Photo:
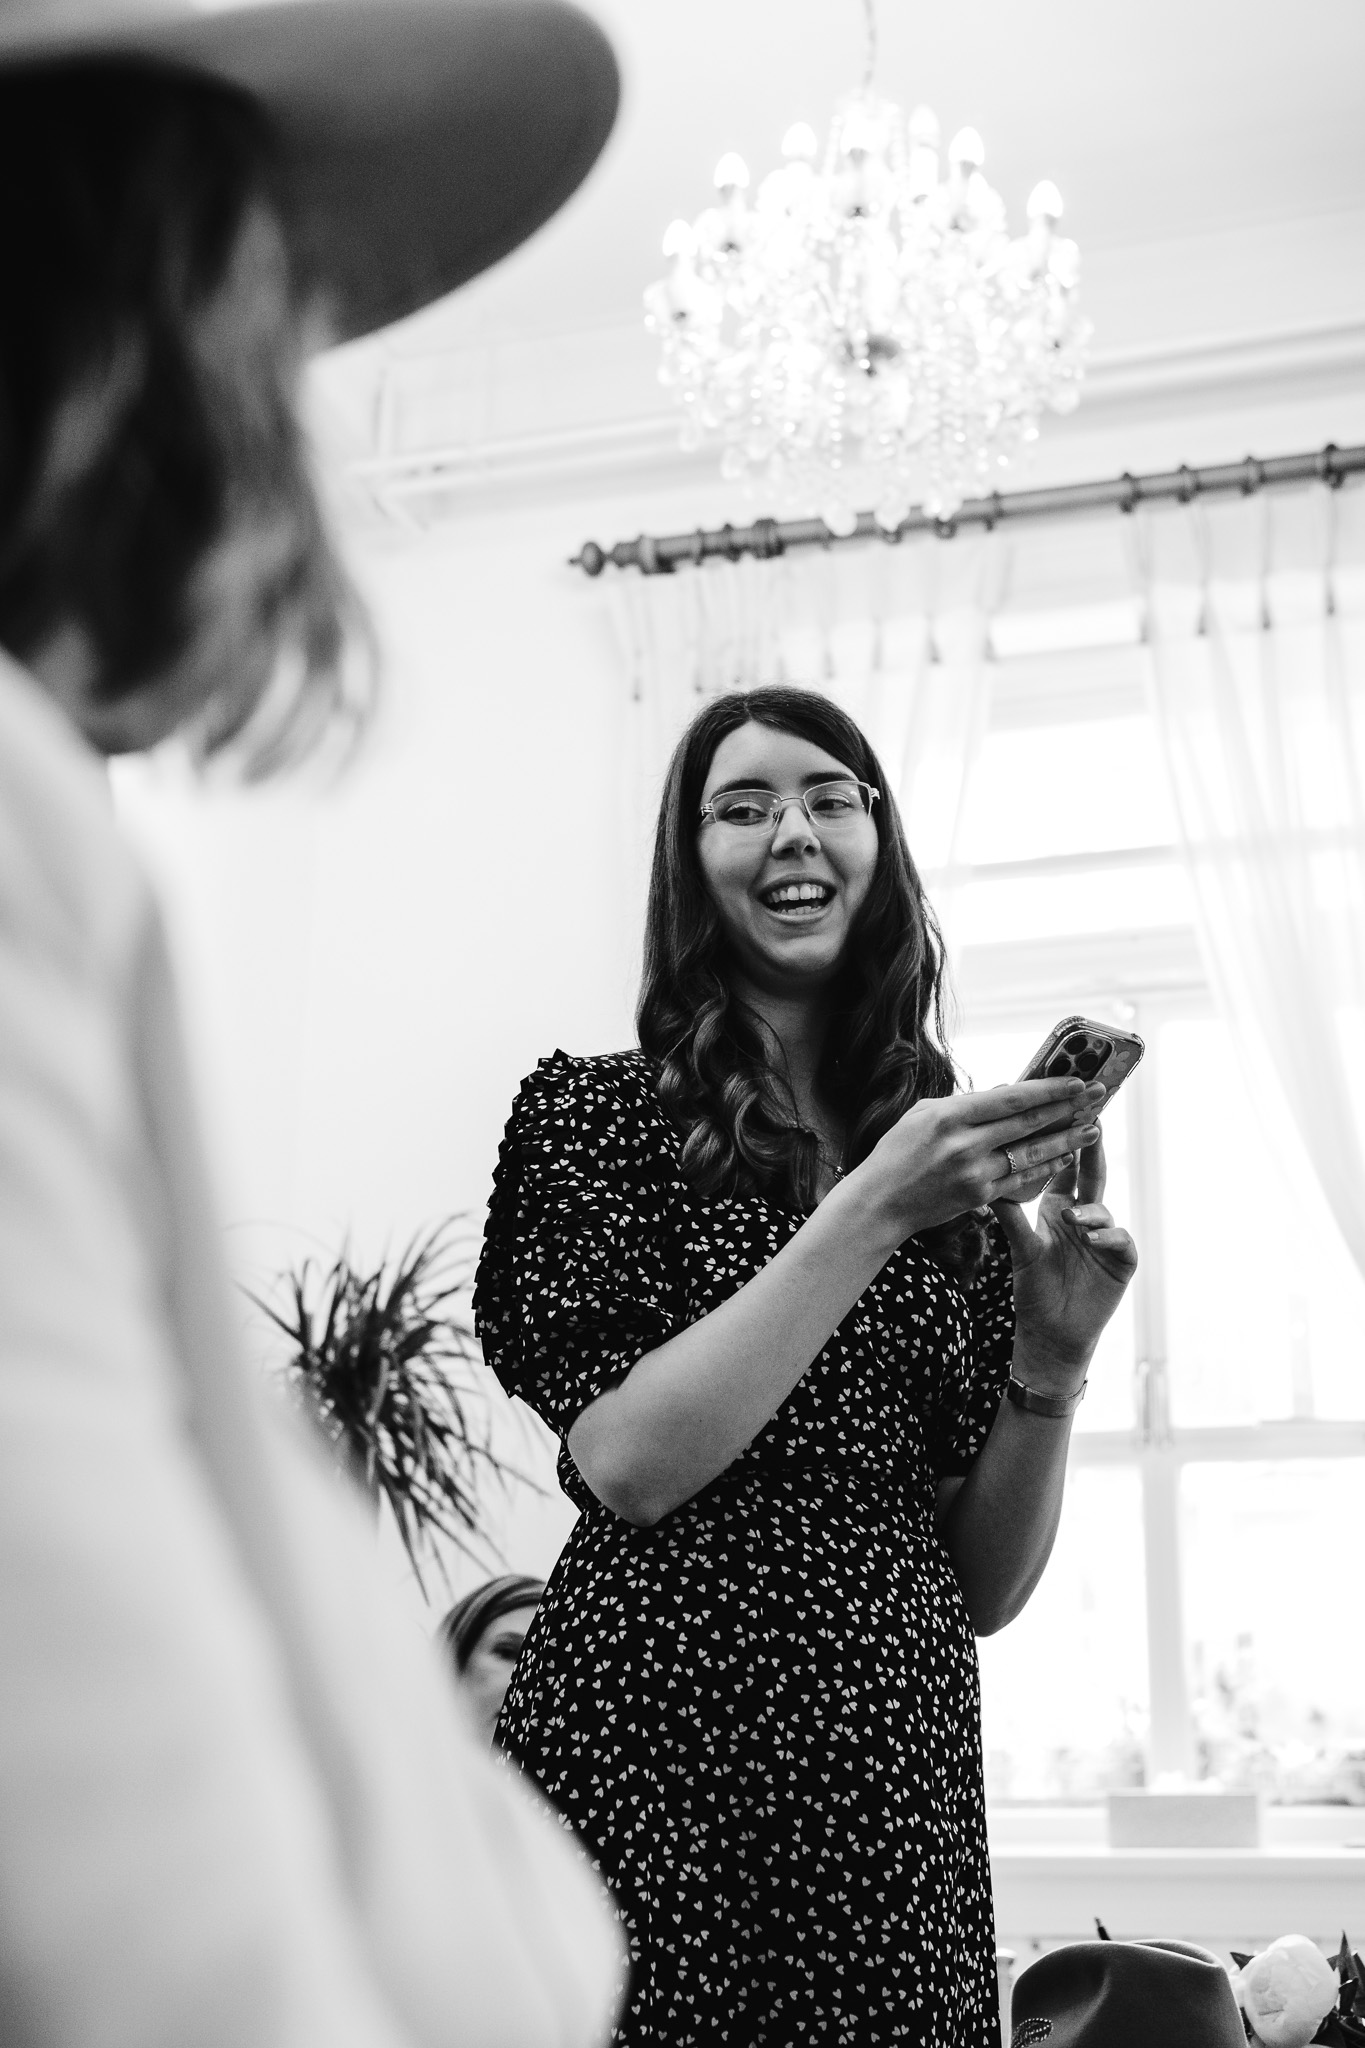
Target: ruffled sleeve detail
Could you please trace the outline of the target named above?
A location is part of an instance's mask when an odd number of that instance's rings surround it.
[[[1012,1265],[1007,1240],[995,1216],[990,1217],[984,1261],[966,1291],[969,1314],[967,1345],[945,1352],[929,1425],[931,1461],[939,1478],[965,1475],[984,1445],[999,1408],[1009,1378],[1014,1347],[1015,1323]]]
[[[523,1398],[562,1438],[585,1407],[684,1324],[671,1161],[642,1055],[577,1060],[557,1051],[521,1084],[500,1150],[474,1299],[476,1321],[486,1360],[507,1392]]]

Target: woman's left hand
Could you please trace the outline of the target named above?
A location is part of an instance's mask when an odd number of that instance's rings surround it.
[[[1082,1151],[1078,1160],[1054,1177],[1043,1193],[1034,1226],[1018,1203],[1001,1200],[993,1204],[1011,1250],[1018,1343],[1027,1355],[1031,1382],[1041,1391],[1070,1394],[1079,1387],[1103,1328],[1113,1314],[1137,1267],[1138,1252],[1129,1232],[1116,1225],[1103,1200],[1106,1169],[1102,1139]]]

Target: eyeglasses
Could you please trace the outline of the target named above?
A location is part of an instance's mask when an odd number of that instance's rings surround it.
[[[787,805],[798,803],[816,830],[837,830],[871,814],[873,804],[880,796],[879,790],[869,784],[847,777],[814,785],[802,793],[782,795],[767,789],[734,789],[721,792],[700,807],[700,818],[743,829],[774,829]]]

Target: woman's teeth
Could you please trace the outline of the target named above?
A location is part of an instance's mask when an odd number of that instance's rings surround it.
[[[787,885],[779,889],[766,893],[763,899],[767,907],[782,916],[796,919],[813,917],[823,911],[833,892],[821,885],[808,883]]]

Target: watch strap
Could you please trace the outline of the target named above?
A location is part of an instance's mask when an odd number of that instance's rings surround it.
[[[1065,1419],[1073,1414],[1084,1397],[1089,1380],[1084,1381],[1075,1394],[1068,1396],[1056,1396],[1040,1393],[1011,1374],[1006,1391],[1007,1397],[1014,1405],[1028,1412],[1052,1419]]]

